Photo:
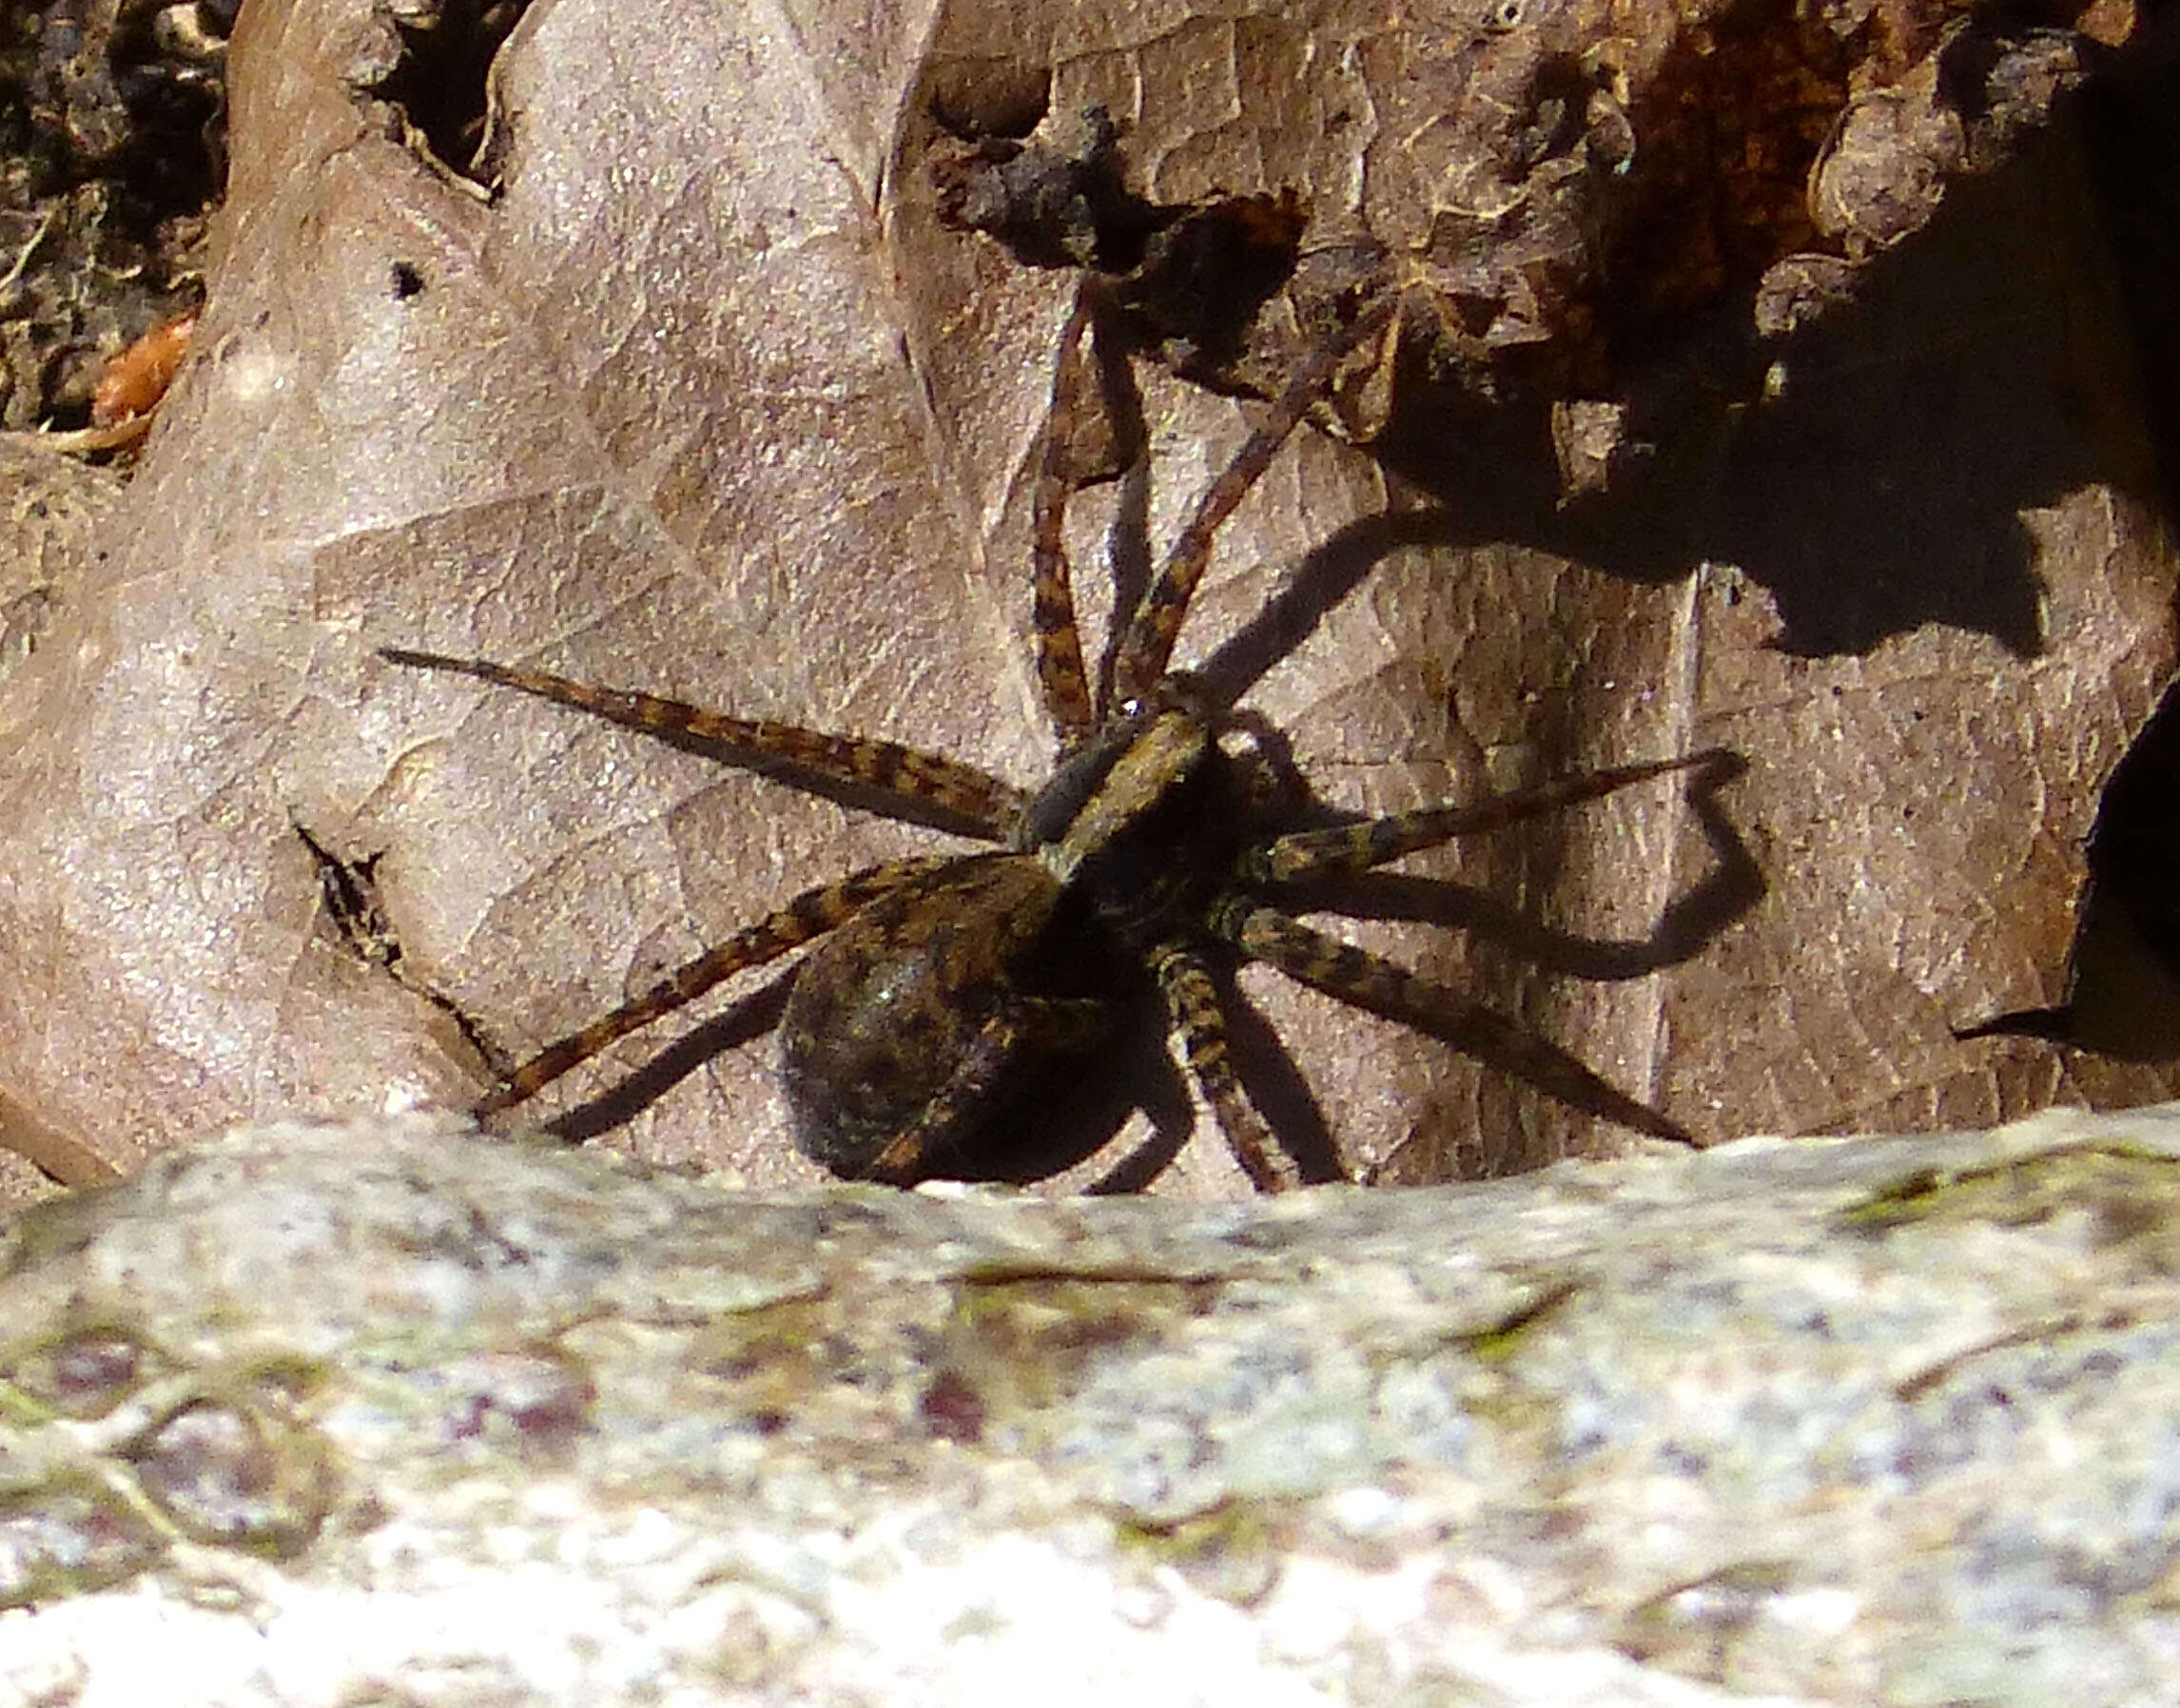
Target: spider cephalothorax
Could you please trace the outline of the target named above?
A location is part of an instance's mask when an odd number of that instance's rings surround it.
[[[1466,806],[1441,806],[1327,828],[1278,827],[1262,779],[1219,746],[1224,713],[1168,662],[1217,530],[1361,341],[1392,322],[1391,300],[1368,306],[1307,362],[1204,497],[1118,635],[1107,678],[1094,689],[1085,670],[1061,528],[1070,483],[1066,446],[1092,300],[1087,290],[1064,334],[1036,496],[1033,573],[1037,677],[1060,749],[1051,779],[1029,792],[946,756],[899,745],[726,716],[651,695],[600,689],[539,671],[436,653],[387,649],[395,663],[471,674],[653,733],[702,741],[729,760],[796,785],[857,788],[904,809],[935,807],[994,851],[889,862],[808,891],[672,973],[649,991],[516,1067],[481,1109],[512,1107],[609,1045],[734,976],[816,940],[795,975],[781,1026],[782,1078],[799,1148],[838,1174],[898,1181],[946,1169],[949,1155],[1025,1060],[1087,1048],[1109,1035],[1113,995],[1086,967],[1122,958],[1149,974],[1187,1062],[1240,1167],[1261,1191],[1286,1184],[1269,1135],[1229,1058],[1216,964],[1255,959],[1346,1001],[1403,1019],[1514,1072],[1566,1102],[1661,1138],[1686,1139],[1674,1122],[1608,1084],[1572,1056],[1453,991],[1305,925],[1274,903],[1278,891],[1368,870],[1410,853],[1699,763],[1703,756],[1618,767]]]

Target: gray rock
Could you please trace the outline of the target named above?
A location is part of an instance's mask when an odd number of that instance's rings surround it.
[[[1772,1142],[1583,1165],[1467,1189],[1321,1192],[1223,1207],[863,1189],[750,1196],[421,1117],[254,1127],[156,1161],[133,1183],[32,1208],[0,1230],[0,1701],[81,1704],[677,1703],[1252,1703],[2167,1702],[2180,1697],[2179,1107],[2101,1118],[2059,1113],[1983,1135]]]

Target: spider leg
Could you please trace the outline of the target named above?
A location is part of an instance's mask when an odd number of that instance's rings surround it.
[[[1479,802],[1398,813],[1349,825],[1280,835],[1244,852],[1236,869],[1244,882],[1255,884],[1294,883],[1366,871],[1407,854],[1438,846],[1450,840],[1554,811],[1661,775],[1697,767],[1714,767],[1732,757],[1718,748],[1690,755],[1604,769],[1577,777],[1558,779]]]
[[[1033,622],[1036,671],[1048,713],[1064,752],[1094,728],[1097,719],[1088,685],[1062,531],[1065,508],[1074,482],[1069,465],[1069,439],[1083,379],[1083,340],[1094,312],[1091,287],[1086,278],[1061,336],[1033,494]]]
[[[908,1184],[921,1175],[926,1153],[952,1139],[964,1115],[986,1095],[1009,1061],[1024,1052],[1053,1053],[1080,1049],[1100,1040],[1111,1028],[1106,1005],[1092,999],[1016,997],[986,1019],[945,1084],[905,1130],[891,1138],[863,1171],[863,1177],[887,1184]]]
[[[1298,368],[1284,392],[1204,495],[1131,615],[1114,665],[1114,704],[1124,707],[1144,697],[1165,672],[1186,611],[1208,563],[1216,533],[1264,472],[1309,410],[1330,391],[1347,356],[1372,335],[1383,330],[1398,310],[1399,297],[1390,294],[1372,304],[1336,338],[1315,350]]]
[[[759,773],[799,771],[827,784],[876,790],[907,801],[934,804],[960,820],[964,833],[1001,843],[1027,799],[1019,788],[963,761],[888,741],[841,736],[769,720],[744,720],[652,694],[604,689],[546,672],[477,659],[386,647],[380,655],[398,665],[465,674],[586,712],[656,737],[684,736],[736,750],[727,762]]]
[[[1229,891],[1209,910],[1209,926],[1243,954],[1343,1001],[1417,1027],[1488,1064],[1521,1078],[1580,1113],[1605,1117],[1650,1136],[1693,1145],[1694,1137],[1667,1116],[1612,1086],[1574,1056],[1449,987],[1425,979],[1379,956],[1320,933],[1242,893]]]
[[[1273,1162],[1271,1137],[1262,1117],[1248,1098],[1232,1061],[1225,1019],[1211,974],[1199,956],[1180,942],[1165,942],[1152,951],[1148,959],[1162,994],[1188,1069],[1209,1100],[1224,1138],[1236,1160],[1259,1193],[1271,1194],[1285,1191],[1288,1183]]]
[[[630,1001],[577,1031],[548,1045],[514,1069],[502,1086],[477,1104],[479,1116],[516,1106],[622,1038],[688,1004],[740,971],[767,963],[835,927],[881,895],[949,863],[947,857],[923,857],[881,864],[800,894],[778,910],[680,966]]]

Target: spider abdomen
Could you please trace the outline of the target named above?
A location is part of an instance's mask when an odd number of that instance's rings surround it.
[[[906,1142],[916,1153],[951,1139],[977,1113],[984,1092],[1029,1028],[1018,1022],[1041,1000],[1022,992],[1017,973],[1045,937],[1063,888],[1037,859],[1020,853],[967,856],[874,901],[819,943],[800,971],[788,1001],[781,1029],[781,1076],[797,1148],[837,1174],[851,1177],[893,1172],[887,1150]]]

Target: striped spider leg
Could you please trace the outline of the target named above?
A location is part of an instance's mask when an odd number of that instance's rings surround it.
[[[1019,788],[961,761],[891,742],[838,736],[769,720],[743,720],[657,695],[600,689],[552,673],[485,660],[388,647],[380,654],[394,664],[474,676],[664,739],[694,739],[731,764],[775,776],[791,786],[827,786],[858,789],[906,807],[936,806],[963,835],[1000,844],[1026,803]],[[807,890],[780,908],[670,972],[630,1000],[522,1061],[476,1108],[481,1116],[518,1105],[625,1037],[675,1012],[741,972],[765,965],[828,933],[882,896],[933,876],[955,863],[949,857],[934,856],[886,862]]]

